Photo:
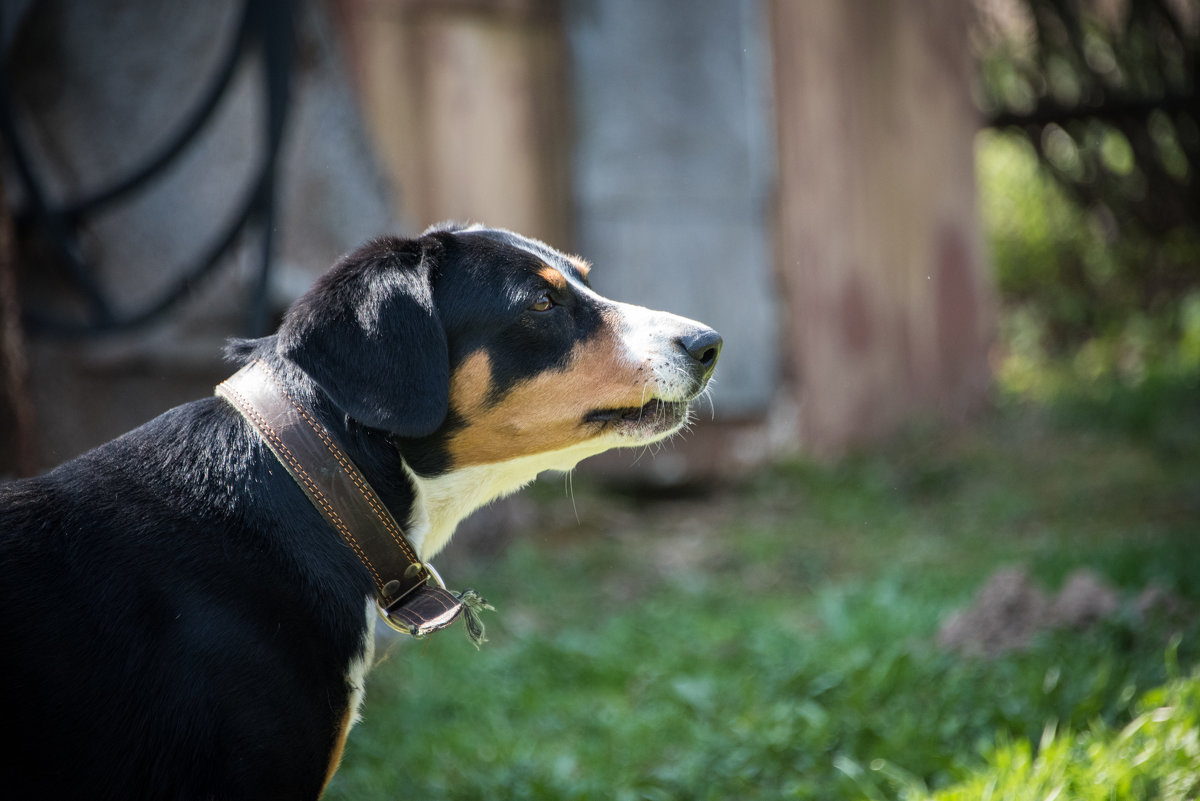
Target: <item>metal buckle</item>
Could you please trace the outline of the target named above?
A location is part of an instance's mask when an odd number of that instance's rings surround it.
[[[436,585],[442,589],[447,589],[446,585],[437,570],[433,567],[431,563],[426,562],[422,565],[428,572]]]
[[[429,575],[426,583],[399,599],[389,608],[384,606],[377,597],[376,602],[379,615],[388,627],[418,639],[452,624],[462,612],[464,604],[460,599],[448,590],[440,574],[427,562],[422,565]]]

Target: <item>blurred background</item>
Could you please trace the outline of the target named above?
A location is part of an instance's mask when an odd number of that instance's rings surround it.
[[[206,395],[230,371],[219,356],[226,337],[262,334],[339,254],[380,233],[414,234],[445,218],[508,227],[586,257],[602,294],[707,321],[726,337],[715,390],[690,433],[653,453],[610,453],[473,517],[446,557],[454,571],[475,576],[502,609],[483,654],[430,643],[415,666],[391,664],[331,796],[389,798],[404,781],[432,797],[693,798],[975,797],[1015,776],[1011,798],[1064,787],[1132,788],[1130,797],[1196,797],[1196,581],[1200,566],[1200,10],[1197,0],[324,0],[175,3],[140,0],[6,0],[0,7],[4,67],[0,98],[0,477],[34,474],[120,434],[178,403]],[[1144,745],[1148,722],[1193,739],[1100,777],[1086,766],[1123,764],[1119,747]],[[483,685],[452,700],[408,699],[404,684],[446,681]],[[423,744],[402,736],[429,716],[464,721]],[[462,771],[452,778],[436,769],[448,752]]]
[[[219,345],[227,336],[270,331],[283,309],[344,251],[380,232],[418,233],[431,223],[454,218],[512,228],[590,259],[603,293],[703,320],[722,331],[727,344],[709,422],[677,447],[639,465],[644,480],[668,483],[738,470],[789,448],[831,457],[881,438],[915,416],[961,420],[986,397],[996,308],[976,210],[975,137],[987,120],[973,99],[978,15],[967,3],[646,3],[635,0],[307,0],[277,3],[214,2],[177,7],[135,1],[5,3],[8,246],[5,341],[16,362],[6,375],[4,429],[19,446],[4,455],[9,473],[43,469],[123,432],[182,400],[206,394],[223,373]],[[1006,20],[996,37],[1026,33]]]
[[[3,415],[3,472],[28,473],[52,466],[210,388],[223,374],[219,345],[226,337],[267,332],[292,300],[341,253],[379,232],[417,233],[433,222],[456,218],[512,228],[591,259],[603,293],[707,321],[728,342],[708,421],[676,447],[639,465],[640,480],[666,483],[737,472],[783,451],[830,458],[881,440],[915,419],[962,422],[987,401],[995,369],[1010,370],[1011,347],[1085,347],[1094,371],[1113,361],[1136,372],[1160,345],[1184,338],[1184,357],[1196,361],[1198,319],[1195,54],[1196,3],[987,1],[642,3],[631,0],[309,0],[274,3],[211,2],[179,8],[127,1],[31,0],[4,4],[6,201]]]

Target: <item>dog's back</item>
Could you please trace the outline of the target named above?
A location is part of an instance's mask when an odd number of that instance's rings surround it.
[[[320,536],[307,543],[304,525],[285,527],[294,542],[281,545],[278,530],[261,524],[282,498],[307,503],[288,482],[256,468],[247,431],[215,398],[186,405],[47,474],[0,486],[0,680],[9,745],[0,753],[0,785],[10,798],[74,798],[85,787],[90,798],[315,798],[327,776],[325,757],[345,712],[346,698],[327,694],[342,684],[351,652],[361,648],[362,608],[340,609],[336,593],[315,598],[306,580],[304,560],[325,556]],[[340,639],[325,621],[343,620]]]

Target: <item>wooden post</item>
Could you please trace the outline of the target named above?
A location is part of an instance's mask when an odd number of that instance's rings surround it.
[[[971,63],[968,48],[969,4],[958,0],[854,0],[771,0],[779,164],[777,254],[784,306],[784,377],[797,399],[801,445],[815,455],[831,456],[886,435],[908,419],[959,417],[985,395],[989,382],[987,356],[991,327],[990,294],[975,213],[973,142],[978,123],[969,92]]]
[[[556,0],[342,0],[341,10],[372,136],[387,169],[403,220],[416,230],[443,219],[472,220],[514,229],[564,248],[569,246],[570,220],[567,155],[570,133],[561,27]]]

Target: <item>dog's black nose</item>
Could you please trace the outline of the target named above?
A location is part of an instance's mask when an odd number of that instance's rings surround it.
[[[723,339],[715,330],[707,328],[698,328],[696,330],[680,336],[676,340],[698,366],[706,378],[715,367],[723,344]]]

